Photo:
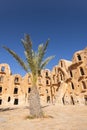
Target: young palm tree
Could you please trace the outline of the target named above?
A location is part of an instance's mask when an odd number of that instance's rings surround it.
[[[40,118],[38,117],[43,117],[43,113],[41,108],[40,99],[39,93],[37,87],[37,82],[38,76],[39,76],[42,69],[47,65],[50,60],[54,58],[54,56],[51,56],[47,58],[44,61],[44,56],[46,52],[47,47],[49,42],[49,40],[47,40],[45,44],[41,44],[38,46],[38,50],[39,51],[35,52],[34,51],[32,48],[32,43],[29,35],[27,33],[24,38],[23,40],[22,38],[22,43],[25,51],[24,52],[26,60],[26,62],[22,61],[24,60],[20,58],[22,57],[20,57],[13,51],[7,47],[6,46],[2,47],[11,54],[18,62],[27,73],[29,73],[31,70],[32,76],[32,87],[31,92],[29,96],[29,101],[30,111],[30,115],[33,117]]]

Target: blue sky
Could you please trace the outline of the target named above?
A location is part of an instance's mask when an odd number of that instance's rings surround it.
[[[1,46],[5,45],[12,49],[17,53],[23,58],[24,58],[23,53],[23,48],[21,43],[21,39],[23,38],[25,33],[26,33],[30,34],[34,49],[36,50],[38,45],[38,44],[43,43],[49,38],[50,38],[49,46],[48,47],[46,56],[55,55],[56,57],[48,64],[46,68],[48,68],[52,70],[53,66],[58,64],[58,61],[61,59],[72,60],[73,55],[76,51],[84,49],[87,45],[87,0],[35,0],[6,0],[0,0],[0,63],[8,63],[10,66],[13,74],[18,73],[25,76],[25,72],[19,65],[12,57],[12,56],[5,51]]]

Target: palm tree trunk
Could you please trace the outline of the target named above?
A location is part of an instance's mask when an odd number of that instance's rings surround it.
[[[40,102],[40,98],[39,93],[36,86],[34,87],[32,87],[29,98],[29,103],[30,115],[35,118],[39,118],[43,117],[43,114]]]

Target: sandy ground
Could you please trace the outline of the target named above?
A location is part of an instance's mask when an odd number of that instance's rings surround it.
[[[29,115],[29,111],[28,107],[17,108],[13,109],[4,109],[4,111],[0,110],[0,130],[87,130],[87,106],[67,106],[51,105],[45,105],[47,106],[43,106],[43,110],[45,114],[47,114],[51,116],[51,118],[39,119],[28,119],[24,118],[28,115]]]

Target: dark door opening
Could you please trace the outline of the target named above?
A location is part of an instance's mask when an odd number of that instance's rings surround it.
[[[71,82],[72,89],[74,90],[74,84]]]
[[[31,88],[29,86],[28,91],[29,94],[31,92]]]
[[[9,103],[11,99],[11,98],[9,95],[8,100]]]
[[[84,81],[82,81],[83,88],[86,89],[86,85]]]
[[[79,61],[81,60],[81,56],[79,55],[77,56]]]
[[[14,88],[14,94],[17,94],[18,92],[18,88]]]
[[[2,99],[0,99],[0,106],[2,103]]]
[[[50,96],[47,96],[47,103],[50,102]]]
[[[14,101],[14,105],[18,105],[18,99],[15,99]]]
[[[83,98],[85,99],[85,105],[87,105],[87,96]]]
[[[71,95],[71,100],[73,105],[75,105],[73,97]]]
[[[65,105],[64,96],[62,98],[63,105]]]
[[[84,75],[84,71],[82,67],[80,67],[81,76],[82,75]]]
[[[0,85],[0,93],[2,93],[2,87]]]

